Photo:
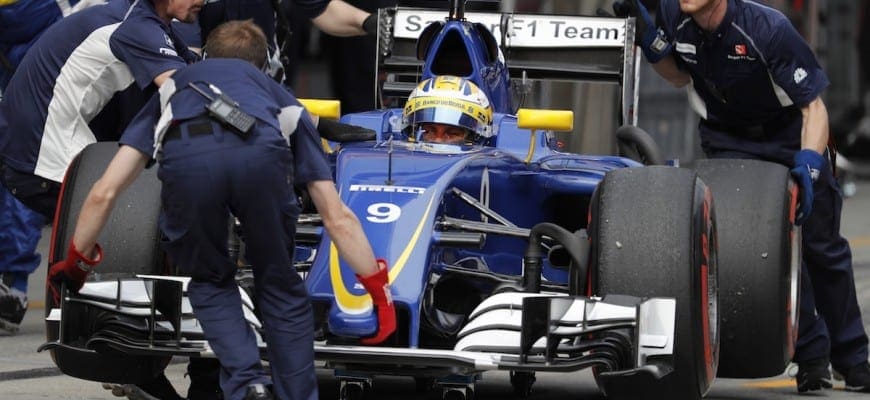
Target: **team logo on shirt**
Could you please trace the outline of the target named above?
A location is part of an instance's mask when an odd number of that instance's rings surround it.
[[[729,60],[756,61],[756,58],[749,55],[749,52],[746,44],[735,44],[733,48],[733,54],[728,54],[726,55]]]
[[[169,48],[174,48],[174,44],[171,38],[165,32],[164,35],[164,40],[167,46],[171,47]]]
[[[793,78],[795,83],[799,83],[805,79],[808,75],[808,74],[804,69],[799,67],[794,71]]]

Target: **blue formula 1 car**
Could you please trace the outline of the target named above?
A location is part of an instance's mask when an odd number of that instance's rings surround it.
[[[748,160],[708,160],[681,167],[665,166],[648,136],[634,125],[636,73],[632,19],[508,13],[465,13],[463,1],[453,1],[446,18],[443,11],[397,8],[380,10],[378,67],[388,79],[381,85],[379,98],[402,100],[421,80],[438,75],[458,75],[475,83],[491,100],[494,110],[492,136],[471,146],[416,142],[403,131],[401,107],[340,116],[342,122],[369,128],[375,133],[368,139],[333,137],[323,143],[335,165],[335,177],[342,199],[357,214],[376,253],[389,261],[392,296],[398,310],[398,331],[382,346],[363,346],[358,341],[377,329],[371,302],[312,213],[299,218],[296,268],[304,275],[313,304],[318,365],[334,370],[341,383],[341,399],[362,399],[379,375],[412,376],[420,389],[439,388],[444,399],[471,398],[475,382],[491,370],[508,371],[517,396],[529,396],[537,371],[570,373],[590,367],[608,399],[700,399],[717,376],[750,378],[779,375],[791,357],[795,338],[800,231],[793,226],[796,190],[784,166]],[[64,374],[102,382],[139,383],[161,372],[171,356],[214,357],[184,296],[187,278],[174,276],[158,246],[159,182],[148,170],[122,197],[101,239],[107,257],[78,294],[66,293],[59,305],[47,298],[47,348]],[[619,89],[622,127],[615,132],[622,156],[570,154],[559,150],[553,131],[573,131],[572,112],[524,108],[519,100],[529,80],[571,80],[609,82]],[[65,181],[49,258],[55,263],[71,235],[77,210],[116,149],[112,143],[90,145],[74,162]],[[261,328],[250,293],[251,273],[244,261],[244,235],[228,223],[238,238],[227,245],[239,261],[238,281],[250,325]],[[322,118],[339,117],[336,103],[306,100],[308,110]]]

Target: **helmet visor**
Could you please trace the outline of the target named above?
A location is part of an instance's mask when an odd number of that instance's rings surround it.
[[[479,133],[479,123],[476,119],[469,115],[464,113],[458,109],[445,107],[431,107],[414,111],[408,118],[408,122],[416,131],[419,124],[424,123],[436,123],[452,125],[470,130],[472,132]]]

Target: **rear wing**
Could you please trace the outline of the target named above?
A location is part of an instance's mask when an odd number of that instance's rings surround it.
[[[491,32],[501,59],[508,67],[510,78],[515,81],[525,79],[567,81],[609,82],[620,85],[623,123],[636,124],[638,68],[633,42],[625,38],[634,38],[635,20],[630,18],[479,12],[466,12],[465,19],[470,22],[480,23]],[[424,57],[418,57],[417,40],[428,24],[447,19],[447,11],[417,8],[398,7],[379,9],[379,26],[377,64],[378,76],[387,77],[379,89],[380,98],[406,98],[420,79]]]

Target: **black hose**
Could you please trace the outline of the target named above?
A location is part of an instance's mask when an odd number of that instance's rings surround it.
[[[573,261],[573,267],[569,273],[569,295],[579,295],[585,284],[588,252],[577,236],[565,229],[553,223],[539,223],[530,230],[528,247],[524,256],[524,266],[523,287],[526,292],[540,292],[543,254],[541,243],[544,236],[550,237],[562,245]]]
[[[632,159],[646,165],[664,165],[665,161],[658,146],[650,135],[645,130],[633,125],[624,125],[617,129],[616,134],[619,155]]]

